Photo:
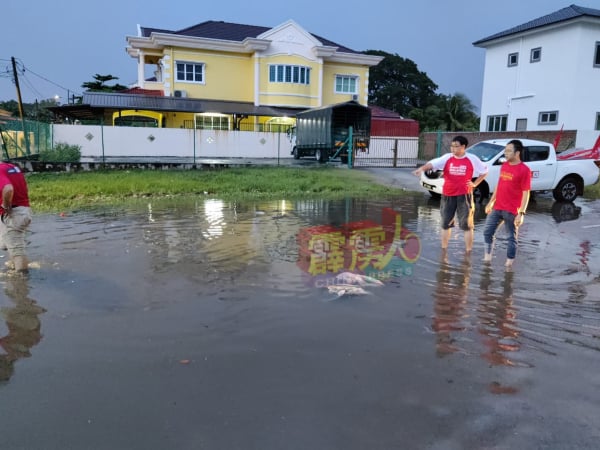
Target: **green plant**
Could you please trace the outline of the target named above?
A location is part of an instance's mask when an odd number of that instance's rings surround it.
[[[62,142],[60,142],[55,145],[53,149],[46,150],[40,151],[39,156],[39,160],[45,162],[79,162],[81,157],[81,147],[78,145],[72,145]]]

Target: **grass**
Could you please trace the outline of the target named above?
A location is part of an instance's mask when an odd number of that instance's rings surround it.
[[[348,197],[362,198],[369,197],[387,197],[400,194],[401,190],[375,183],[368,174],[347,169],[326,167],[312,168],[261,167],[212,170],[155,171],[151,170],[82,172],[72,173],[32,173],[27,176],[31,204],[34,211],[55,211],[95,205],[111,205],[130,199],[173,196],[203,196],[220,198],[226,200],[322,198],[329,199]]]
[[[584,197],[590,199],[600,199],[600,181],[595,184],[594,185],[585,187],[584,192]]]

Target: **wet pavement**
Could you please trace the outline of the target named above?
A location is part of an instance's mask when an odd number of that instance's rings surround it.
[[[381,169],[377,179],[417,191],[389,200],[287,201],[240,203],[211,199],[139,201],[122,207],[67,211],[60,215],[36,215],[30,238],[31,273],[27,279],[4,272],[0,278],[0,449],[429,449],[596,448],[600,433],[600,229],[600,201],[577,200],[574,204],[560,204],[542,196],[530,205],[513,271],[504,271],[504,240],[500,238],[492,265],[482,265],[484,212],[478,208],[473,256],[464,256],[462,236],[455,232],[446,258],[439,251],[439,205],[418,187],[408,170]],[[383,286],[366,285],[361,296],[329,289],[340,272],[364,273],[383,282]]]

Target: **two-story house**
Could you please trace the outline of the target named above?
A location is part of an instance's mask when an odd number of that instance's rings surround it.
[[[579,130],[600,130],[600,10],[571,5],[555,12],[476,41],[472,44],[485,49],[485,66],[483,84],[480,131],[509,131],[556,130],[560,128]]]
[[[139,27],[137,36],[127,36],[127,53],[137,60],[137,83],[126,93],[85,93],[82,105],[97,115],[101,110],[105,123],[131,124],[149,121],[163,127],[232,130],[252,130],[278,131],[280,126],[293,123],[295,111],[353,100],[365,106],[368,102],[369,67],[380,63],[381,57],[364,54],[310,33],[290,20],[274,28],[214,21],[208,21],[176,31]],[[73,115],[82,108],[67,107],[62,111]]]

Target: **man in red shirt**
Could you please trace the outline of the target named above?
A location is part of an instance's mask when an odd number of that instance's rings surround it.
[[[27,184],[24,176],[19,167],[10,163],[4,162],[0,162],[0,183],[1,201],[0,212],[1,216],[0,229],[0,236],[4,245],[8,251],[10,257],[14,265],[15,270],[19,272],[28,272],[28,261],[25,251],[25,233],[31,221],[31,213],[29,201]]]
[[[485,210],[488,215],[484,230],[485,250],[484,261],[490,262],[492,258],[492,252],[495,234],[499,226],[504,223],[508,234],[508,238],[506,267],[511,267],[516,254],[518,239],[518,228],[523,222],[523,218],[529,201],[531,182],[531,171],[528,166],[521,161],[521,155],[523,151],[522,141],[512,140],[506,146],[504,152],[506,160],[501,167],[497,188],[486,206]]]
[[[487,175],[488,167],[477,157],[465,151],[469,141],[463,136],[455,136],[451,143],[451,152],[443,155],[430,161],[413,172],[416,177],[428,170],[443,170],[444,182],[440,210],[442,218],[442,224],[441,245],[443,250],[447,249],[451,234],[451,229],[454,225],[455,214],[458,219],[459,226],[464,232],[464,237],[467,254],[472,250],[474,235],[474,205],[472,199],[472,191]],[[473,177],[477,177],[474,182]]]

